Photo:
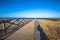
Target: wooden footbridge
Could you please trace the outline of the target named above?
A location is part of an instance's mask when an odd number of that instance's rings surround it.
[[[43,31],[39,24],[35,18],[0,18],[0,27],[1,29],[0,29],[0,40],[48,40],[46,39],[46,36]],[[1,27],[2,27],[2,28]]]

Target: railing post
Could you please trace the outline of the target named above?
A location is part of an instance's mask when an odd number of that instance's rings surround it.
[[[6,34],[6,28],[5,21],[3,21],[3,29]]]
[[[23,23],[24,26],[24,18],[22,23]]]

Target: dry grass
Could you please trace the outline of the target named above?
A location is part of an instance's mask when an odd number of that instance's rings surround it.
[[[41,26],[43,30],[47,36],[49,40],[60,40],[60,21],[56,21],[44,20],[38,20],[38,21]]]

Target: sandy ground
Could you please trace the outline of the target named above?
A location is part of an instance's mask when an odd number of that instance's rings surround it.
[[[34,40],[34,20],[29,23],[23,26],[23,27],[18,30],[13,34],[6,38],[5,40]]]

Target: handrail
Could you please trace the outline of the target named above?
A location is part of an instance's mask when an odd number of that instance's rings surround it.
[[[4,30],[3,31],[0,31],[0,33],[1,35],[0,35],[0,39],[4,39],[5,37],[4,36],[8,35],[8,34],[10,34],[11,32],[8,31],[9,30],[13,32],[14,32],[25,25],[26,24],[33,20],[32,20],[27,21],[27,22],[26,21],[22,22],[23,20],[17,24],[15,24],[15,22],[20,21],[19,19],[16,19],[16,20],[14,19],[15,21],[12,23],[10,21],[7,22],[7,21],[2,22],[4,23]],[[12,25],[18,25],[16,27],[14,27],[12,29],[11,28],[9,29],[9,27],[11,27]],[[5,23],[10,23],[11,25],[10,25],[6,28],[6,24]],[[20,25],[20,23],[23,23]],[[25,24],[24,22],[26,22]],[[21,25],[23,25],[21,26]],[[11,30],[10,29],[11,29]],[[14,30],[13,30],[14,29]],[[4,32],[3,32],[4,31]]]

